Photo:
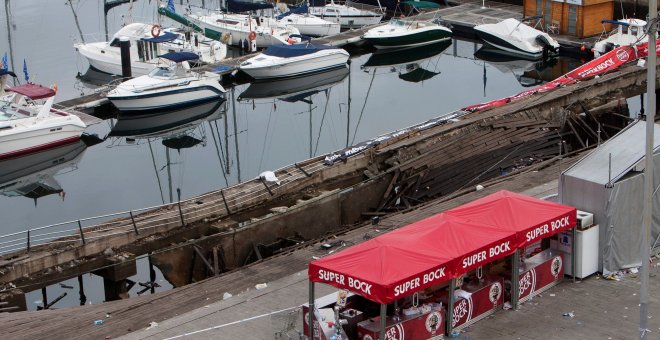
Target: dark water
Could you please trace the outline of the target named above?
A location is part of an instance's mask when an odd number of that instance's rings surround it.
[[[86,132],[108,139],[86,149],[59,150],[60,154],[44,155],[44,161],[58,160],[58,166],[44,169],[38,159],[21,160],[35,172],[26,171],[23,186],[0,187],[1,235],[60,222],[153,206],[176,200],[178,188],[184,199],[255,177],[263,171],[277,169],[312,156],[321,155],[376,136],[439,116],[465,106],[510,95],[545,80],[553,79],[579,64],[576,60],[561,60],[551,66],[524,61],[484,61],[473,56],[481,45],[471,42],[455,40],[447,46],[428,47],[418,51],[391,56],[366,54],[353,57],[349,75],[336,72],[315,78],[269,84],[241,85],[228,92],[228,105],[217,107],[210,105],[168,114],[163,118],[146,117],[132,122],[110,119],[88,128]],[[87,63],[71,46],[79,37],[71,9],[64,1],[23,0],[10,2],[9,33],[4,8],[0,20],[0,53],[9,52],[10,34],[14,69],[22,82],[23,58],[27,63],[31,81],[48,85],[56,83],[59,89],[58,101],[93,92],[94,86],[80,81],[75,75],[87,72]],[[73,1],[82,32],[101,38],[104,27],[101,1]],[[155,12],[155,3],[143,0],[133,4],[133,21],[158,22]],[[110,35],[120,27],[127,12],[128,4],[109,11],[108,22]],[[185,128],[175,129],[168,123],[187,116]],[[62,304],[77,304],[77,294],[70,293]],[[67,289],[51,286],[49,293],[51,299]],[[41,297],[34,292],[27,301],[30,305]],[[99,286],[100,278],[92,277],[88,286]],[[184,132],[188,139],[174,141],[170,139]],[[0,180],[6,171],[8,167],[0,164]],[[103,298],[98,294],[89,298],[96,303]],[[158,131],[159,125],[167,125],[168,132]],[[152,136],[125,137],[147,133]],[[39,189],[28,186],[39,183]],[[75,280],[67,284],[77,287]],[[144,269],[145,260],[138,264]]]

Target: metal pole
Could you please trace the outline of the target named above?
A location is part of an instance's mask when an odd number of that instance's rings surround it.
[[[454,293],[456,281],[456,279],[451,279],[449,286],[447,311],[446,320],[447,320],[446,325],[446,331],[449,337],[451,334],[453,330],[453,320],[454,298]]]
[[[314,297],[315,293],[315,289],[314,282],[310,280],[309,283],[309,298],[308,321],[308,330],[309,332],[308,339],[313,339],[314,337],[314,321],[315,303],[315,299]]]
[[[648,42],[647,90],[648,112],[646,116],[646,146],[644,180],[644,204],[642,230],[641,251],[641,261],[642,265],[641,269],[640,306],[640,317],[639,338],[643,340],[647,338],[648,311],[649,297],[648,287],[649,283],[650,235],[650,231],[652,220],[653,200],[653,185],[654,163],[653,157],[654,139],[654,123],[656,111],[656,98],[655,94],[656,82],[656,63],[657,59],[656,48],[657,0],[649,0],[649,18],[648,35],[650,38]]]
[[[129,211],[130,216],[134,230],[135,234],[137,235],[139,234],[138,231],[134,217],[133,213],[131,212],[133,211]]]
[[[27,233],[27,245],[26,250],[29,254],[30,248],[30,231],[28,228]]]
[[[511,301],[512,309],[516,310],[518,309],[519,293],[519,280],[520,274],[519,270],[520,262],[520,253],[517,249],[512,256],[512,260],[511,287]]]
[[[241,183],[240,160],[238,138],[237,121],[236,106],[235,87],[232,87],[232,93],[231,91],[232,99],[233,122],[234,132],[234,134],[236,153],[237,177],[239,183]]]
[[[381,304],[380,309],[380,332],[379,339],[385,339],[386,323],[386,316],[387,304]]]
[[[176,188],[177,192],[178,199],[177,203],[181,221],[182,225],[182,227],[185,227],[185,223],[184,218],[182,211],[181,204],[181,193],[180,188]]]
[[[81,221],[79,220],[77,221],[80,233],[80,235],[83,245],[87,242],[85,242],[84,234],[82,228]]]
[[[571,265],[572,263],[572,280],[574,284],[576,282],[577,260],[577,225],[572,228],[572,242],[571,246],[572,258]]]
[[[86,303],[87,299],[85,294],[84,291],[83,279],[82,275],[80,275],[76,278],[78,278],[79,290],[79,297],[80,305],[82,306]]]

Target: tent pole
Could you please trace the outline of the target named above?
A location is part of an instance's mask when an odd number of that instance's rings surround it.
[[[315,300],[315,287],[314,282],[310,280],[309,283],[309,298],[308,321],[308,326],[309,334],[308,339],[313,339],[314,337],[314,322]]]
[[[513,310],[518,310],[519,292],[519,280],[520,272],[519,274],[520,257],[520,253],[517,249],[512,256],[512,262],[511,269],[512,267],[511,280],[511,303]]]
[[[381,304],[380,311],[380,335],[379,339],[385,339],[386,319],[387,304]]]
[[[446,331],[448,336],[451,336],[451,334],[453,330],[453,315],[454,297],[454,293],[456,282],[456,280],[457,279],[453,278],[450,280],[449,289],[447,310],[446,323]]]
[[[572,228],[572,250],[571,248],[572,255],[571,259],[572,269],[572,280],[574,284],[576,282],[577,262],[577,225]]]

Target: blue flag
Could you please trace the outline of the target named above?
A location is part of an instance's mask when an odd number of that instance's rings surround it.
[[[175,13],[175,9],[174,0],[168,0],[167,9],[174,13]]]
[[[5,52],[2,58],[2,65],[1,70],[7,71],[8,69],[7,53]]]
[[[24,60],[24,64],[23,69],[25,81],[28,82],[29,80],[29,78],[27,66],[25,59]]]

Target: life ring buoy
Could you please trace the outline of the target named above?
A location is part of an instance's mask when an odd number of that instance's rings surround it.
[[[157,24],[155,24],[152,26],[151,33],[152,37],[156,37],[160,35],[161,31],[161,26]]]
[[[255,40],[256,40],[256,36],[257,36],[255,31],[250,31],[250,33],[248,35],[248,40],[252,41]]]

